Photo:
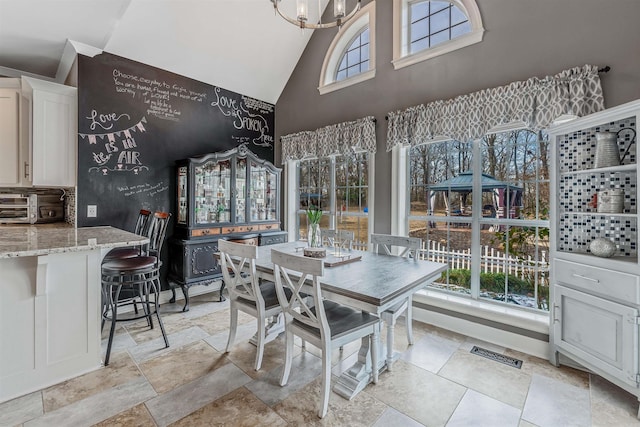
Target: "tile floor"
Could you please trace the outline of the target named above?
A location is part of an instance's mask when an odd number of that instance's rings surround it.
[[[256,348],[247,342],[257,328],[252,317],[241,315],[237,344],[229,354],[224,354],[229,324],[228,302],[216,303],[214,293],[193,298],[190,312],[182,313],[180,304],[163,305],[164,319],[171,346],[164,350],[159,329],[149,330],[141,323],[129,324],[119,328],[109,366],[0,405],[0,426],[230,426],[422,426],[625,426],[640,425],[635,416],[639,405],[634,397],[596,376],[566,367],[555,368],[546,361],[414,321],[415,344],[408,348],[403,325],[397,328],[395,349],[403,353],[392,372],[383,372],[377,385],[370,384],[350,402],[332,392],[328,414],[322,421],[317,418],[316,401],[319,394],[321,365],[317,350],[308,344],[306,353],[298,347],[289,383],[285,388],[278,385],[284,355],[281,339],[267,345],[262,368],[258,373],[252,369]],[[519,369],[469,353],[474,344],[524,361]],[[356,358],[359,342],[334,353],[334,374],[338,374]]]

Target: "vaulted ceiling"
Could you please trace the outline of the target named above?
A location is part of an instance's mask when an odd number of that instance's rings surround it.
[[[75,52],[91,48],[102,50],[271,103],[276,103],[313,31],[299,29],[275,15],[271,0],[0,0],[0,75],[15,77],[26,75],[63,82],[69,71]],[[282,0],[282,7],[293,16],[295,8],[295,0]],[[322,10],[328,0],[320,0]]]

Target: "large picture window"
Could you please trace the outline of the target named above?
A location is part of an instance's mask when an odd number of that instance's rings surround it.
[[[313,206],[322,210],[323,214],[320,224],[321,228],[354,231],[356,246],[361,249],[366,249],[370,232],[369,227],[369,196],[370,192],[369,183],[369,167],[371,154],[367,152],[359,152],[351,154],[312,159],[305,159],[297,162],[298,189],[297,198],[297,216],[296,239],[306,239],[308,223],[306,213],[307,209]]]
[[[408,229],[410,235],[422,238],[425,243],[423,258],[449,264],[449,270],[430,286],[448,292],[544,311],[548,311],[549,229],[548,213],[549,199],[549,187],[548,140],[546,136],[525,130],[518,130],[485,136],[482,140],[471,142],[447,141],[414,146],[409,153],[409,196]]]

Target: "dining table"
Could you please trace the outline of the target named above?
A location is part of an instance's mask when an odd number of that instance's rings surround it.
[[[447,264],[397,256],[393,256],[366,251],[347,250],[342,249],[338,256],[332,252],[332,248],[326,248],[327,253],[323,275],[320,279],[322,294],[326,299],[377,315],[401,302],[420,289],[439,277],[448,268]],[[356,362],[342,373],[334,386],[334,392],[350,400],[372,380],[372,368],[369,353],[369,339],[363,337]],[[295,241],[286,243],[258,247],[258,255],[256,261],[256,271],[260,279],[274,281],[274,266],[271,260],[272,249],[288,253],[294,253],[303,256],[303,249],[307,246],[306,242]],[[381,344],[378,350],[378,369],[381,373],[392,361],[385,358],[386,350]]]

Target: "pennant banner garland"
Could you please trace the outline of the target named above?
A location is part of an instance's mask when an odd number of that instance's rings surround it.
[[[142,117],[140,121],[132,126],[126,129],[113,132],[95,134],[79,133],[80,137],[84,140],[85,138],[89,140],[89,144],[97,144],[97,137],[103,139],[106,137],[109,142],[114,142],[116,136],[119,137],[123,133],[127,138],[131,138],[131,131],[135,132],[137,131],[141,132],[145,132],[146,130],[143,123],[147,123],[146,118]]]

